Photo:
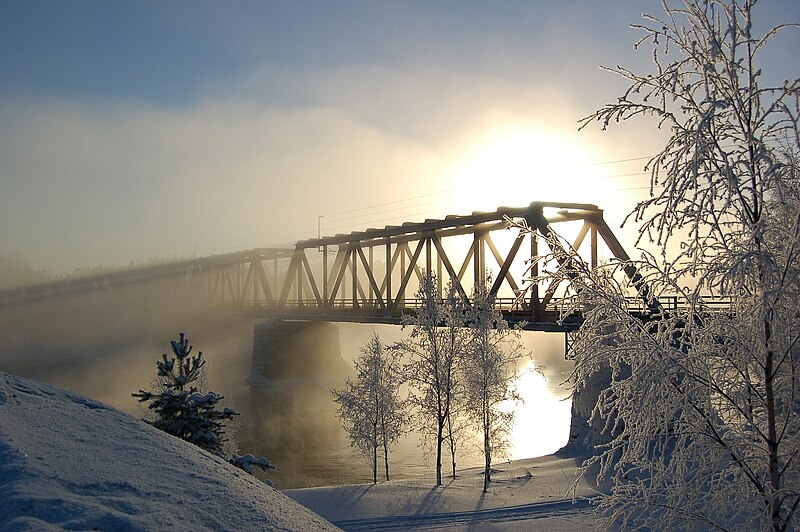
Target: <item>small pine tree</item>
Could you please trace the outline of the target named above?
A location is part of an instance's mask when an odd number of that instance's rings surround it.
[[[174,356],[170,357],[164,352],[161,360],[157,361],[157,380],[163,389],[156,393],[140,389],[138,393],[131,394],[139,398],[139,402],[149,402],[148,408],[156,413],[156,420],[146,421],[157,428],[194,444],[218,456],[222,456],[225,430],[225,423],[240,414],[229,408],[219,409],[219,403],[224,397],[212,391],[204,393],[194,385],[205,365],[201,351],[195,355],[191,354],[193,347],[183,333],[179,333],[179,340],[170,342]]]
[[[223,444],[228,440],[224,438],[226,423],[239,414],[230,408],[218,409],[218,404],[225,397],[212,391],[203,393],[194,383],[202,379],[205,366],[201,351],[195,355],[191,354],[193,347],[184,333],[179,333],[179,339],[170,342],[174,357],[169,357],[166,353],[162,353],[162,360],[156,362],[158,370],[155,385],[161,389],[158,393],[142,390],[131,395],[143,402],[150,401],[148,408],[155,412],[156,420],[144,420],[157,428],[191,443],[220,457],[224,457]],[[266,471],[275,468],[266,457],[255,458],[251,453],[241,456],[235,454],[227,461],[250,474],[254,474],[254,466]]]

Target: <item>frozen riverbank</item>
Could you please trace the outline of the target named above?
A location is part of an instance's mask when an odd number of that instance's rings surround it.
[[[575,504],[568,493],[576,477],[577,458],[550,456],[497,464],[489,492],[482,494],[481,468],[463,470],[455,480],[446,479],[444,486],[434,487],[430,478],[369,484],[277,491],[219,459],[103,404],[74,393],[0,372],[0,528],[4,530],[64,529],[135,530],[325,530],[334,528],[317,514],[347,530],[413,529],[484,530],[579,530],[593,528],[595,520],[591,506],[583,499],[597,493],[585,480],[577,482]]]
[[[283,493],[346,530],[383,530],[393,529],[416,530],[489,530],[520,531],[527,530],[570,531],[592,529],[596,521],[592,508],[585,498],[597,494],[595,488],[582,479],[577,482],[574,503],[570,490],[577,477],[578,458],[551,455],[542,457],[497,464],[488,493],[482,493],[482,467],[460,471],[456,479],[445,479],[444,486],[434,487],[432,479],[401,480],[372,484],[287,490]]]

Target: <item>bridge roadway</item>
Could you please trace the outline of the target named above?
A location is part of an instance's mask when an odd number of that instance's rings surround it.
[[[577,329],[581,322],[579,314],[561,320],[558,314],[558,298],[565,287],[540,281],[531,285],[530,280],[544,270],[565,269],[568,278],[577,273],[573,261],[579,260],[595,269],[600,251],[624,262],[630,258],[604,220],[601,208],[587,204],[535,202],[523,208],[502,207],[493,212],[474,212],[469,215],[447,217],[299,241],[293,249],[264,248],[71,279],[0,291],[0,307],[11,309],[26,305],[88,294],[104,294],[113,298],[118,293],[168,282],[182,290],[157,290],[154,298],[181,297],[195,305],[238,309],[268,317],[321,321],[346,321],[396,324],[419,303],[412,297],[425,271],[437,273],[439,297],[443,296],[443,281],[450,279],[467,303],[472,286],[485,281],[488,270],[494,275],[490,293],[510,323],[524,323],[527,330],[566,331]],[[633,267],[624,270],[640,296],[630,298],[631,308],[644,316],[661,307]],[[547,257],[553,232],[570,236],[570,244],[561,249],[571,258],[559,262]]]

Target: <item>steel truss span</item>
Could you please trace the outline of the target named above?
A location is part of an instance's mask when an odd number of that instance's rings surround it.
[[[491,295],[510,323],[523,323],[527,330],[574,331],[582,322],[578,315],[560,319],[557,306],[563,286],[530,281],[532,275],[537,276],[542,268],[564,268],[568,276],[576,275],[573,260],[581,260],[595,268],[601,248],[608,256],[625,261],[630,258],[604,220],[602,210],[591,204],[535,202],[524,208],[502,207],[493,212],[478,212],[349,233],[297,242],[294,249],[258,249],[33,286],[0,292],[0,305],[5,307],[90,292],[107,292],[169,278],[179,279],[184,290],[207,305],[251,310],[263,316],[293,319],[397,324],[419,304],[413,297],[425,271],[436,272],[440,298],[447,280],[453,279],[457,289],[467,303],[473,286],[486,280],[487,270],[493,277]],[[660,308],[633,267],[625,270],[640,295],[631,298],[631,306],[644,314]],[[571,237],[570,259],[560,264],[545,264],[542,257],[550,252],[548,237],[554,232]]]

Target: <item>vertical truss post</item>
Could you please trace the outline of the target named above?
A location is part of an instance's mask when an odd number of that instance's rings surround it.
[[[476,291],[478,285],[482,283],[483,270],[481,257],[482,253],[482,240],[480,232],[476,230],[474,233],[472,254],[473,258],[473,291]]]
[[[539,291],[539,284],[537,278],[539,274],[538,245],[538,233],[531,219],[528,223],[531,230],[530,234],[531,254],[530,258],[531,260],[531,288],[530,301],[531,321],[535,323],[540,320],[541,313]]]
[[[368,269],[369,275],[374,276],[374,267],[373,258],[374,246],[370,245],[368,249],[368,258],[369,256],[368,265]],[[370,283],[369,292],[369,297],[368,302],[369,300],[370,306],[372,304],[377,295],[374,290],[372,283]]]
[[[386,274],[385,281],[386,291],[384,296],[384,300],[388,303],[393,300],[392,289],[392,265],[391,242],[388,236],[385,241],[386,267]]]
[[[574,340],[574,331],[564,331],[564,356],[565,360],[569,360],[573,359],[572,351],[573,351],[575,341]]]
[[[303,306],[302,278],[302,269],[298,263],[297,269],[296,267],[297,273],[297,286],[296,290],[297,296],[297,304],[298,308],[302,308]],[[302,250],[301,253],[305,253]]]
[[[440,246],[436,246],[437,248],[437,269],[436,273],[437,277],[437,297],[442,300],[443,294],[443,282],[442,275],[443,261],[441,255],[438,251]],[[433,238],[437,239],[437,243],[439,240],[439,235],[434,234]],[[436,242],[433,243],[436,244]]]
[[[328,285],[328,246],[324,245],[322,248],[323,252],[322,263],[323,261],[323,305],[327,306],[329,296]]]
[[[405,308],[405,297],[406,283],[402,282],[405,277],[406,269],[406,254],[404,249],[400,249],[401,244],[398,244],[397,249],[400,254],[400,258],[401,264],[400,269],[401,275],[401,285],[398,292],[397,301],[396,307],[400,309]]]
[[[358,288],[357,269],[356,246],[357,245],[353,245],[353,250],[351,259],[352,281],[352,288],[353,308],[356,309],[358,308]]]
[[[431,235],[427,235],[429,236],[424,236],[425,240],[426,252],[426,275],[431,275],[432,271],[432,244]]]
[[[280,294],[282,287],[278,285],[278,263],[277,258],[273,258],[273,286],[276,294]]]

